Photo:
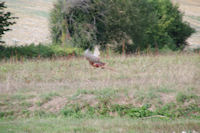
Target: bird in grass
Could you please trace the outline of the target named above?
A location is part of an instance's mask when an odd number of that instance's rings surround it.
[[[104,62],[100,61],[100,54],[98,46],[95,46],[94,53],[92,53],[88,48],[84,53],[85,58],[89,61],[90,65],[94,66],[92,67],[100,68],[104,68],[105,64]]]
[[[96,68],[108,69],[114,71],[115,71],[115,70],[111,68],[106,66],[106,63],[105,63],[101,61],[100,60],[100,54],[98,46],[95,46],[94,53],[92,53],[88,48],[84,53],[85,58],[89,61],[90,65],[91,65]]]

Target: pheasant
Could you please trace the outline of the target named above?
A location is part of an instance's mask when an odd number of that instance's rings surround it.
[[[100,68],[104,68],[105,67],[105,63],[104,63],[100,61],[100,56],[99,58],[100,53],[98,48],[96,45],[94,52],[93,54],[91,51],[90,52],[88,48],[84,53],[84,55],[89,62],[91,66],[92,65],[93,67]]]
[[[113,71],[118,72],[116,71],[115,70],[111,68],[106,66],[106,63],[105,63],[101,61],[100,60],[99,54],[100,56],[100,54],[98,46],[96,46],[93,54],[88,48],[84,53],[85,58],[89,61],[90,65],[91,65],[96,68],[108,69]]]

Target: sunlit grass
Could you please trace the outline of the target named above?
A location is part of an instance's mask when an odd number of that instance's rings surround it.
[[[115,132],[125,133],[129,132],[132,133],[138,133],[138,132],[142,133],[146,132],[151,133],[159,132],[166,133],[170,133],[175,132],[179,133],[183,131],[190,132],[196,132],[200,131],[200,121],[194,120],[178,120],[172,121],[170,120],[166,121],[154,119],[150,120],[141,120],[125,119],[121,118],[107,119],[76,119],[54,118],[43,118],[41,119],[35,118],[32,119],[8,121],[0,121],[0,128],[1,132],[6,133],[11,133],[9,132],[16,133],[25,133],[29,132],[34,133],[72,133],[76,132],[87,133],[117,133]]]
[[[35,98],[30,97],[22,100],[35,99],[33,104],[38,103],[41,95],[47,95],[55,92],[59,97],[70,98],[80,92],[89,92],[82,95],[89,95],[88,93],[92,93],[95,97],[100,95],[97,93],[106,92],[104,93],[115,91],[113,98],[114,101],[118,102],[117,98],[120,99],[128,98],[128,103],[134,104],[138,106],[146,102],[152,104],[167,103],[172,101],[176,101],[176,97],[177,93],[190,93],[199,96],[200,92],[199,88],[200,86],[199,80],[200,78],[200,59],[199,55],[193,54],[174,54],[176,55],[146,56],[116,57],[107,58],[101,59],[107,63],[107,66],[111,67],[116,70],[116,72],[105,69],[96,69],[91,67],[86,60],[82,58],[60,59],[55,59],[27,60],[23,62],[3,61],[0,62],[0,89],[1,95],[6,95],[8,99],[12,99],[8,102],[14,102],[13,95],[18,94],[19,98],[24,96],[31,95]],[[0,98],[3,103],[6,98]]]
[[[0,116],[2,120],[0,120],[0,131],[17,133],[20,132],[54,133],[65,132],[166,132],[180,132],[184,130],[191,131],[199,131],[199,123],[198,114],[200,99],[200,81],[200,56],[197,54],[176,54],[170,55],[157,55],[159,56],[148,55],[132,56],[128,57],[118,56],[101,59],[108,64],[106,65],[116,70],[112,71],[105,69],[98,69],[92,68],[84,58],[69,58],[30,60],[17,61],[9,60],[1,60],[0,65]],[[64,117],[64,113],[65,109],[71,107],[67,105],[73,104],[83,106],[89,105],[95,109],[100,102],[109,102],[111,108],[113,104],[126,105],[130,105],[134,107],[140,107],[144,105],[150,105],[149,110],[154,112],[160,108],[165,111],[169,110],[173,115],[173,111],[179,112],[176,117],[184,117],[190,120],[172,120],[170,117],[164,116],[164,120],[157,122],[157,120],[132,120],[128,117],[120,117],[116,114],[111,114],[115,118],[103,116],[103,120],[98,114],[83,118],[80,113],[80,119]],[[14,119],[14,121],[4,120],[5,119]],[[179,106],[184,111],[178,110]],[[184,112],[188,114],[188,116],[184,115]],[[143,119],[153,119],[147,117]],[[36,118],[41,116],[41,119]],[[191,120],[194,118],[198,120]],[[145,125],[147,128],[143,128]]]

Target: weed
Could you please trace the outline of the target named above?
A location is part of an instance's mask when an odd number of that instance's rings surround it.
[[[81,106],[80,106],[76,104],[72,104],[74,105],[70,105],[66,106],[61,112],[65,115],[63,116],[70,117],[79,118],[83,117],[83,114],[81,112]]]
[[[14,115],[14,112],[12,111],[9,111],[5,112],[0,112],[0,118],[2,118],[12,116]]]
[[[176,101],[182,103],[184,103],[187,99],[187,95],[182,93],[178,93],[176,97]]]
[[[172,118],[187,117],[194,117],[198,118],[200,116],[199,111],[200,113],[200,107],[196,104],[191,104],[187,106],[183,106],[172,102],[164,105],[160,107],[157,107],[157,109],[153,111],[149,109],[152,106],[149,104],[147,104],[141,107],[134,107],[133,105],[127,104],[128,105],[113,104],[109,101],[99,101],[98,105],[93,106],[86,104],[82,105],[76,104],[67,105],[61,112],[64,116],[69,117],[81,118],[86,117],[111,117],[115,116],[135,118],[142,118],[154,116],[160,116],[168,118]],[[196,114],[197,115],[192,115],[192,114]]]
[[[194,99],[198,99],[199,96],[198,96],[194,94],[186,94],[182,92],[179,92],[176,97],[176,101],[180,103],[183,103],[188,102],[193,99],[196,100]]]

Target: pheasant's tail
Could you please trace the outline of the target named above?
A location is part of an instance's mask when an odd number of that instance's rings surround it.
[[[110,67],[106,66],[102,66],[102,69],[106,69],[119,73],[118,71]]]

